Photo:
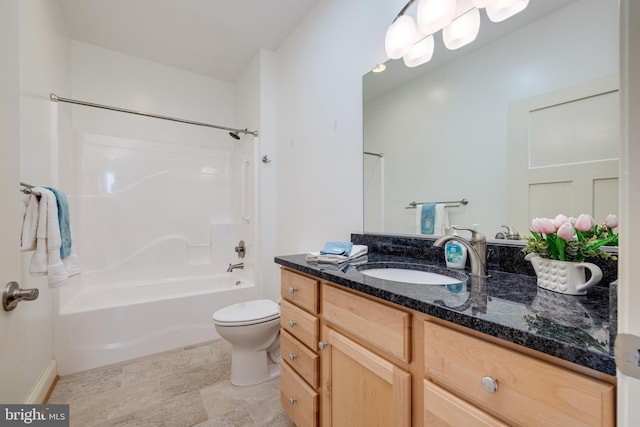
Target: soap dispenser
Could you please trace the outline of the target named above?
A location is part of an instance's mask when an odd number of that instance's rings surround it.
[[[445,246],[445,253],[446,267],[451,268],[464,269],[466,264],[467,254],[467,248],[459,242],[455,240],[449,240]],[[452,235],[460,237],[455,230],[455,225],[452,227],[454,231]]]

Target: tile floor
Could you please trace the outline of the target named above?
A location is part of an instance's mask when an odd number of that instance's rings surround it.
[[[293,427],[294,425],[280,407],[279,396],[279,379],[248,387],[236,387],[229,382],[230,370],[230,346],[222,339],[198,345],[187,347],[62,377],[58,381],[47,403],[70,403],[70,427],[142,426],[147,427]]]

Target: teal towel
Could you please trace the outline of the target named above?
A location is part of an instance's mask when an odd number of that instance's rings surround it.
[[[420,230],[422,234],[426,234],[430,235],[434,234],[435,220],[435,211],[436,203],[427,203],[420,206],[421,211]]]
[[[49,187],[43,187],[53,192],[56,198],[58,211],[58,219],[61,239],[60,254],[61,260],[69,256],[71,252],[71,244],[72,246],[68,202],[66,196],[62,191]]]
[[[350,256],[351,251],[353,246],[353,242],[326,242],[324,248],[320,252],[321,255],[325,255],[329,254],[334,255],[339,255]]]

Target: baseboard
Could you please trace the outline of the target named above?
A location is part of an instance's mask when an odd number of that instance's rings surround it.
[[[41,404],[48,400],[49,394],[58,378],[57,371],[57,362],[53,358],[47,368],[33,388],[26,401],[25,404]]]

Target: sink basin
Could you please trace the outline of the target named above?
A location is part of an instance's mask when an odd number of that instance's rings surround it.
[[[452,277],[427,271],[398,268],[373,268],[360,270],[361,273],[368,276],[390,281],[415,284],[432,285],[441,285],[460,284],[462,280]]]

